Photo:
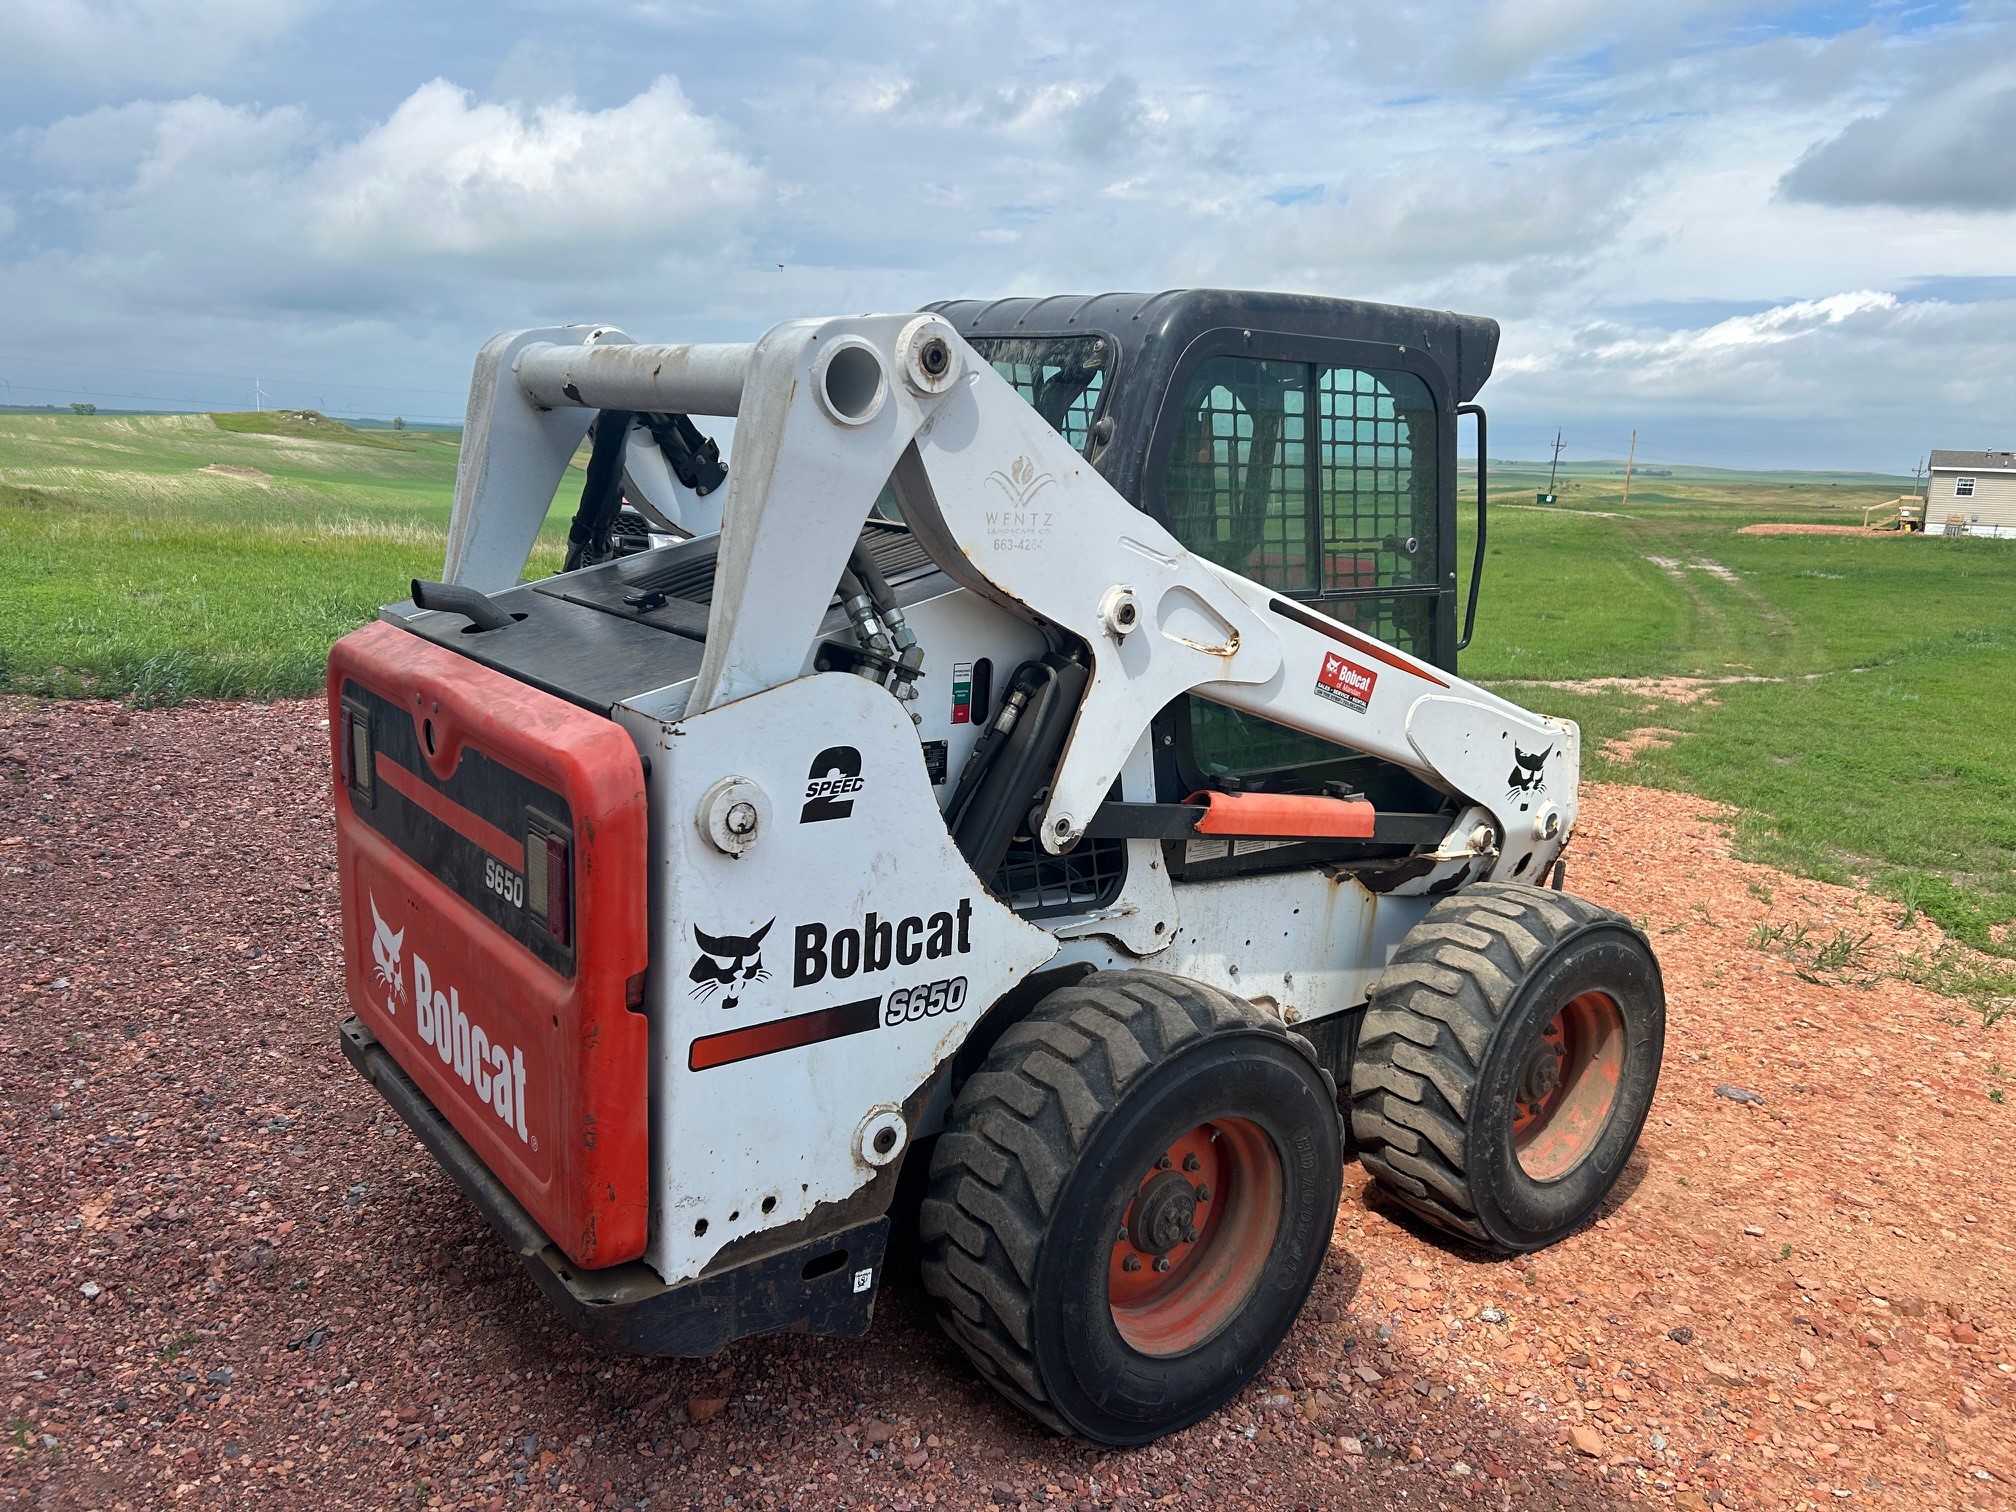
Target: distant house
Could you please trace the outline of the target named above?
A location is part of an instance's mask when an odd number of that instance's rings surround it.
[[[1926,532],[2002,536],[2016,536],[2016,454],[2008,451],[1932,451],[1926,509]]]

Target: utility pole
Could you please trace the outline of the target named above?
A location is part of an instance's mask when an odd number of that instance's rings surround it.
[[[1549,494],[1553,494],[1555,490],[1558,462],[1563,446],[1562,434],[1557,428],[1557,437],[1553,447],[1553,459],[1550,465],[1550,476],[1548,488]]]
[[[1927,459],[1921,456],[1920,461],[1914,471],[1914,493],[1923,495],[1922,483],[1925,473]]]
[[[1627,460],[1627,467],[1624,485],[1622,508],[1628,509],[1631,481],[1635,458],[1636,429],[1631,433],[1630,450]]]

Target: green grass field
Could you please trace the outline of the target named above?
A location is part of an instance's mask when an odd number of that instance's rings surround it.
[[[167,703],[190,697],[279,696],[314,689],[330,642],[406,592],[410,578],[438,574],[443,557],[460,437],[442,431],[358,431],[328,419],[307,423],[269,414],[69,417],[0,414],[0,689],[60,696],[92,694]],[[563,528],[549,533],[536,560],[557,568]]]
[[[1567,469],[1555,508],[1532,506],[1545,472],[1494,463],[1490,543],[1477,636],[1462,669],[1521,702],[1583,723],[1588,775],[1692,791],[1737,806],[1737,843],[1747,855],[1824,879],[1861,878],[1926,912],[1964,942],[2016,957],[2016,697],[2016,542],[1737,534],[1751,522],[1860,523],[1863,507],[1896,496],[1901,480],[1867,475],[1751,474],[1692,469],[1634,479],[1630,511],[1621,509],[1622,479],[1608,464]],[[459,440],[453,433],[367,431],[273,416],[0,417],[0,690],[169,702],[193,696],[278,696],[317,688],[328,643],[441,566]],[[1677,676],[1724,680],[1695,703],[1664,702],[1633,689],[1548,686]],[[1643,730],[1665,731],[1627,763],[1603,755],[1605,742]],[[549,521],[534,570],[557,567],[566,510]]]
[[[2007,926],[2016,911],[2016,615],[2016,542],[1888,537],[1738,535],[1741,525],[1767,521],[1859,524],[1864,507],[1897,495],[1897,480],[1785,483],[1785,475],[1705,474],[1634,482],[1630,514],[1621,513],[1621,477],[1578,477],[1552,510],[1533,507],[1536,474],[1494,468],[1492,529],[1478,629],[1462,670],[1520,702],[1583,724],[1587,775],[1691,791],[1738,807],[1738,848],[1749,857],[1827,880],[1866,879],[1975,947],[2016,957]],[[1726,680],[1696,703],[1677,703],[1630,689],[1587,690],[1545,685],[1676,676]],[[1666,731],[1626,762],[1605,756],[1604,743],[1640,730]]]

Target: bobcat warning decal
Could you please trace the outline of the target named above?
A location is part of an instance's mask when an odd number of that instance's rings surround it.
[[[1377,682],[1377,673],[1337,653],[1326,653],[1314,690],[1316,695],[1360,712],[1366,712]]]

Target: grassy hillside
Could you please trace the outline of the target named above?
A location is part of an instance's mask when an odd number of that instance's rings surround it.
[[[404,431],[362,430],[314,411],[284,411],[211,413],[208,417],[219,430],[235,434],[270,435],[296,439],[319,440],[390,450],[411,452],[419,449],[415,443],[429,440],[452,439],[439,433],[426,437],[408,437]]]
[[[1860,875],[1923,910],[1970,944],[2016,955],[2016,776],[2016,594],[2016,542],[1895,536],[1741,535],[1740,526],[1759,522],[1859,523],[1864,506],[1895,496],[1895,480],[1820,489],[1751,483],[1729,476],[1649,490],[1634,482],[1630,514],[1621,513],[1621,478],[1586,478],[1553,509],[1537,509],[1516,478],[1496,487],[1478,631],[1462,670],[1520,702],[1582,722],[1588,775],[1688,790],[1741,807],[1738,842],[1751,857],[1837,881]],[[1705,688],[1588,687],[1594,679],[1709,679]],[[1627,758],[1603,749],[1640,732]]]
[[[57,695],[94,694],[167,702],[193,696],[275,696],[314,688],[330,641],[403,594],[410,577],[436,575],[442,562],[460,436],[447,432],[365,433],[326,419],[312,425],[270,414],[233,416],[0,416],[0,689]],[[557,547],[548,543],[540,559],[557,562]]]

